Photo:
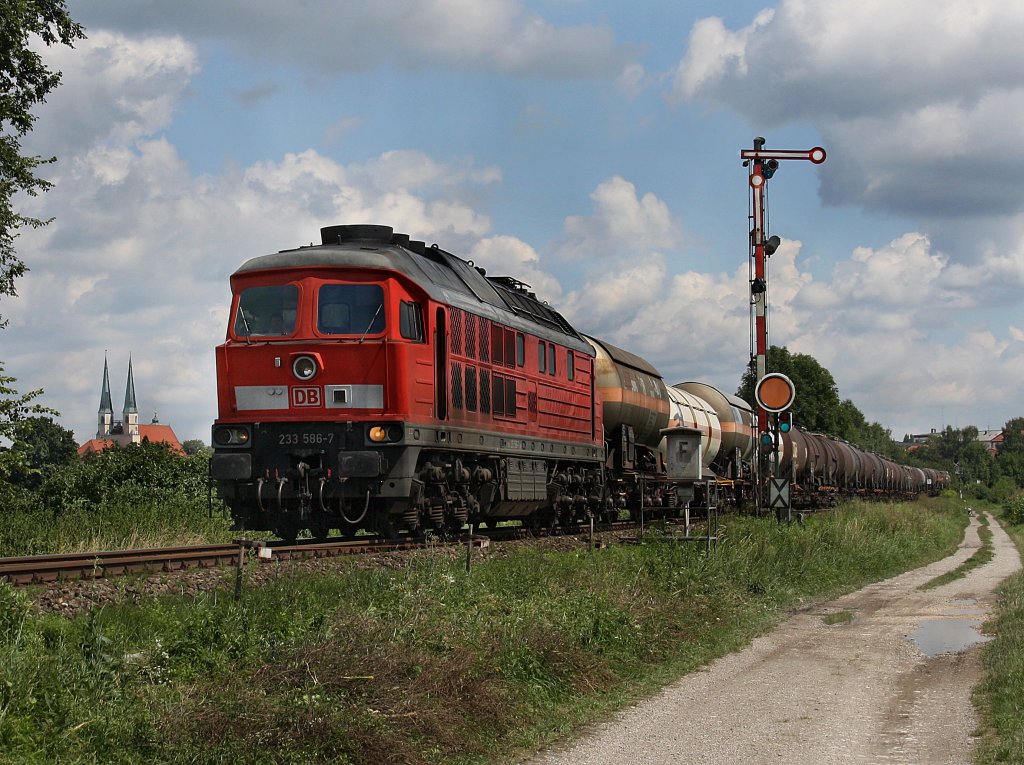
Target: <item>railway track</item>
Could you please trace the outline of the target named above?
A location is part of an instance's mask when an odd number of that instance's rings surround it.
[[[337,557],[341,555],[390,551],[417,547],[422,545],[412,540],[385,540],[369,537],[365,539],[296,543],[271,542],[263,543],[247,541],[231,544],[102,551],[80,553],[0,558],[0,579],[16,585],[25,585],[79,579],[95,579],[135,573],[172,572],[194,567],[207,568],[239,564],[239,554],[245,554],[249,549],[258,548],[270,552],[257,553],[257,557],[282,560],[301,558]]]
[[[241,540],[228,544],[116,550],[49,555],[6,557],[0,558],[0,579],[16,585],[44,584],[50,582],[108,578],[122,575],[180,571],[190,568],[211,568],[239,564],[239,557],[252,551],[258,560],[287,560],[334,557],[355,554],[365,554],[424,548],[430,544],[467,545],[478,548],[488,546],[491,541],[506,541],[537,536],[539,532],[517,527],[504,528],[498,527],[456,537],[438,537],[428,541],[413,538],[385,539],[378,537],[343,538],[294,542]],[[639,524],[628,521],[597,525],[598,531],[626,531],[639,528]],[[586,528],[559,528],[558,533],[569,535],[586,534]]]

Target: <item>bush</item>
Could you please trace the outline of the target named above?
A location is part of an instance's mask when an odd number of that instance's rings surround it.
[[[165,443],[145,443],[123,447],[115,446],[72,464],[50,476],[39,489],[39,497],[48,509],[57,514],[79,507],[99,504],[124,494],[125,490],[138,497],[173,496],[205,500],[207,490],[208,456],[204,454],[182,456],[171,451]]]
[[[1004,518],[1013,525],[1017,525],[1024,524],[1024,494],[1018,494],[1015,496],[1011,497],[1005,501],[1003,506],[1004,512]]]
[[[209,517],[208,454],[182,455],[171,452],[165,444],[146,443],[124,447],[115,447],[54,470],[37,491],[11,492],[11,502],[6,502],[0,484],[0,555],[24,555],[143,546],[158,546],[227,541],[231,538],[220,501],[214,503],[213,518]]]

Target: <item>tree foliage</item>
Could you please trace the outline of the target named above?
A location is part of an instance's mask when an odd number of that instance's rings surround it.
[[[56,414],[53,410],[32,402],[43,393],[39,389],[21,395],[13,386],[17,378],[5,375],[2,362],[0,362],[0,442],[8,442],[0,451],[0,499],[11,491],[11,477],[28,469],[25,452],[21,439],[23,421],[33,416]]]
[[[182,448],[187,455],[206,454],[212,454],[212,449],[206,446],[204,442],[200,439],[186,439],[182,444]]]
[[[966,484],[976,484],[980,481],[984,485],[989,485],[993,479],[993,460],[985,445],[978,441],[978,428],[971,426],[959,429],[948,425],[945,429],[933,435],[926,444],[915,449],[911,454],[911,461],[926,466],[934,467],[948,471],[952,477]]]
[[[769,372],[785,374],[794,383],[796,395],[792,408],[794,424],[808,431],[828,434],[848,441],[861,448],[892,456],[894,452],[890,431],[878,423],[868,423],[863,414],[850,399],[840,400],[838,387],[832,374],[810,355],[790,352],[786,347],[773,346],[768,350],[767,363]],[[753,405],[755,404],[754,392],[756,381],[756,370],[748,368],[741,380],[737,395]]]
[[[25,272],[26,266],[15,252],[14,241],[20,228],[42,226],[47,222],[18,212],[14,206],[14,197],[19,194],[38,195],[52,185],[35,174],[38,167],[56,159],[22,155],[21,141],[31,130],[36,118],[32,111],[59,83],[61,74],[50,70],[32,47],[33,40],[40,40],[47,46],[59,43],[70,46],[77,40],[85,37],[83,28],[71,19],[62,0],[8,0],[4,5],[0,27],[0,295],[15,295],[14,280]]]
[[[70,464],[78,458],[77,444],[71,431],[61,426],[50,417],[34,415],[15,422],[12,429],[13,443],[10,449],[19,460],[19,464],[13,467],[8,480],[16,487],[33,489],[38,488],[46,477],[62,466]]]
[[[185,456],[172,452],[166,443],[145,442],[122,447],[117,445],[74,462],[53,473],[40,487],[39,494],[45,506],[57,513],[73,507],[94,507],[109,503],[130,503],[139,501],[173,497],[205,501],[207,494],[208,456],[204,454]]]

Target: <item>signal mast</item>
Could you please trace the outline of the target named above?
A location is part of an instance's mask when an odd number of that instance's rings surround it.
[[[820,165],[826,160],[826,150],[820,147],[797,151],[787,150],[766,150],[764,137],[755,137],[752,149],[741,150],[740,155],[749,171],[748,181],[751,192],[749,249],[751,333],[756,347],[755,362],[755,395],[757,406],[757,447],[759,458],[755,461],[760,473],[761,463],[774,454],[771,466],[765,465],[771,479],[779,469],[780,430],[787,430],[791,420],[788,414],[784,419],[781,415],[792,405],[796,389],[785,375],[767,373],[768,330],[768,260],[782,242],[778,235],[768,236],[766,209],[766,186],[777,170],[781,161],[804,160]],[[784,487],[773,481],[773,490],[785,495],[788,510],[788,485]],[[762,499],[760,490],[758,496],[759,506]]]

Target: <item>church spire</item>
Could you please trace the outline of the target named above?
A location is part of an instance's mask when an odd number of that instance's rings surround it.
[[[138,418],[138,413],[133,375],[131,356],[129,357],[128,374],[123,412],[123,426],[124,434],[129,438],[131,443],[139,443],[141,440]]]
[[[134,384],[131,357],[129,359],[128,374],[123,412],[126,414],[131,413],[137,414],[136,396]]]
[[[98,411],[100,414],[107,413],[112,413],[112,407],[107,360],[105,355],[104,362],[103,379],[102,383],[100,407]]]
[[[105,354],[100,406],[98,410],[98,419],[97,438],[103,439],[110,436],[113,425],[113,417],[107,360]]]

